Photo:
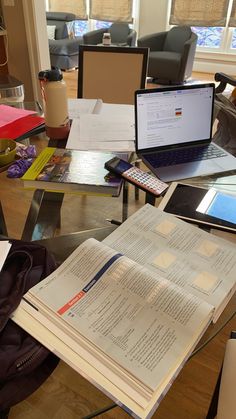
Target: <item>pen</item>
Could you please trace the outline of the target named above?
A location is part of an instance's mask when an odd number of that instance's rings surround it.
[[[118,226],[122,224],[123,223],[117,220],[111,219],[106,219],[106,221],[110,222],[110,223]]]

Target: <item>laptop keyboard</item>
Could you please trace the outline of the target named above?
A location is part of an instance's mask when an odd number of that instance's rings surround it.
[[[201,147],[197,147],[185,149],[181,149],[171,151],[161,152],[155,154],[145,155],[145,159],[155,168],[168,166],[190,162],[210,159],[225,156],[226,154],[223,150],[219,149],[212,144]]]

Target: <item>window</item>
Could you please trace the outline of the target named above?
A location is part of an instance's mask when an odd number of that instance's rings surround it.
[[[85,21],[81,20],[76,20],[74,23],[74,30],[75,36],[81,36],[85,33],[91,30],[92,30],[108,27],[111,25],[111,22],[108,22],[96,20],[89,20]]]
[[[82,35],[90,30],[89,27],[89,23],[86,19],[86,21],[82,20],[75,20],[74,23],[74,35],[77,37],[82,36]]]
[[[233,30],[231,45],[231,48],[236,50],[236,29]]]
[[[223,27],[192,27],[193,32],[195,32],[198,36],[197,46],[199,47],[210,48],[220,48],[223,31]]]
[[[74,21],[73,26],[73,31],[75,36],[81,36],[85,33],[92,30],[108,27],[111,25],[113,17],[118,17],[120,21],[125,21],[132,24],[129,26],[133,27],[135,21],[139,3],[140,0],[112,0],[104,0],[102,4],[99,0],[80,0],[79,2],[75,0],[45,0],[46,4],[46,10],[63,11],[71,11],[78,15],[76,11],[79,8],[81,18]],[[98,20],[102,15],[109,19],[110,16],[110,21],[106,21]],[[83,21],[83,16],[86,19],[87,11],[90,19]]]
[[[186,3],[187,0],[171,0],[171,6],[170,23],[175,24],[187,24],[191,25],[192,29],[198,36],[197,46],[199,51],[227,53],[236,53],[236,29],[234,29],[236,21],[236,0],[210,0],[206,1],[201,0],[198,2],[191,0]],[[209,25],[201,26],[204,21]]]
[[[236,29],[226,26],[225,28],[221,27],[192,27],[192,30],[198,35],[198,39],[197,46],[206,50],[215,50],[221,52],[232,52],[232,53],[236,52]]]

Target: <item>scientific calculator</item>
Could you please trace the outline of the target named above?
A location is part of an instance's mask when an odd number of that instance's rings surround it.
[[[170,186],[163,182],[159,179],[152,175],[134,166],[128,162],[121,159],[117,157],[112,158],[112,159],[105,163],[105,168],[112,173],[118,174],[119,175],[129,182],[143,190],[156,196],[159,196]]]

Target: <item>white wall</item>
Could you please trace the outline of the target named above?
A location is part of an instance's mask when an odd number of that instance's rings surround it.
[[[40,0],[14,0],[10,3],[3,0],[1,2],[4,19],[8,35],[8,49],[9,57],[8,68],[11,75],[23,82],[25,90],[25,101],[41,100],[41,96],[38,79],[38,72],[43,69],[50,68],[50,62],[46,26],[46,20],[44,3]]]
[[[140,5],[139,28],[139,32],[138,36],[140,37],[149,34],[166,30],[167,24],[167,19],[169,3],[169,0],[140,0]]]
[[[36,0],[23,0],[23,10],[25,22],[28,50],[31,71],[33,88],[34,92],[34,99],[41,102],[41,96],[40,85],[38,79],[38,75],[39,71],[51,68],[48,44],[48,40],[46,26],[46,22],[45,7],[44,2]]]

